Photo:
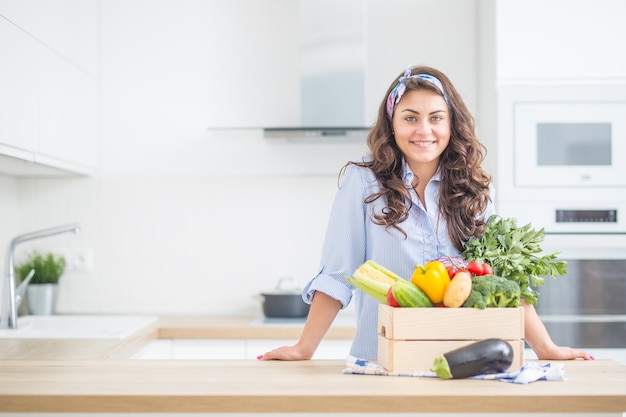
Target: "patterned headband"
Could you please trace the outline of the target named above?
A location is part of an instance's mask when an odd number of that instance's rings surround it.
[[[429,82],[437,88],[441,93],[447,105],[449,106],[448,98],[439,79],[429,74],[417,74],[411,75],[411,69],[409,66],[406,70],[403,76],[399,78],[398,83],[389,94],[386,105],[387,114],[390,121],[392,120],[394,106],[399,102],[406,89],[406,84],[408,80],[417,78],[425,80]]]

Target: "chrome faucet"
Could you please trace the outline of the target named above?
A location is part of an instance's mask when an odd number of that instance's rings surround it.
[[[46,237],[58,234],[70,232],[77,233],[81,230],[78,223],[66,225],[45,229],[19,235],[12,239],[7,249],[6,258],[6,263],[4,279],[4,286],[2,294],[2,299],[0,303],[0,328],[4,328],[17,329],[17,310],[23,298],[24,292],[34,272],[33,269],[27,278],[16,289],[14,267],[14,254],[17,244],[27,241]]]

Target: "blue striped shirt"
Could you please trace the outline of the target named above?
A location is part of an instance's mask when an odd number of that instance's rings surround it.
[[[407,239],[399,231],[374,224],[370,219],[373,212],[380,213],[384,205],[384,197],[368,205],[364,201],[367,197],[378,190],[378,182],[370,169],[350,165],[344,172],[332,207],[318,272],[303,290],[303,299],[310,303],[315,291],[320,291],[341,302],[344,309],[351,302],[354,288],[345,280],[345,276],[351,276],[356,268],[367,260],[372,260],[389,269],[405,279],[410,279],[416,264],[422,264],[441,256],[458,256],[459,252],[452,243],[448,234],[445,220],[439,215],[438,204],[440,173],[436,173],[427,185],[424,197],[427,211],[415,193],[412,197],[413,203],[409,217],[400,225],[407,234]],[[354,291],[356,318],[356,331],[350,354],[358,358],[377,359],[377,323],[378,301],[360,291]],[[403,179],[410,190],[414,176],[405,161]],[[495,213],[494,205],[490,203],[484,218]]]

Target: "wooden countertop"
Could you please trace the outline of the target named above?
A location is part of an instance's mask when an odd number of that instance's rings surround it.
[[[318,360],[295,362],[243,360],[127,360],[135,353],[155,338],[187,338],[252,339],[256,338],[295,339],[300,336],[302,325],[261,325],[258,319],[218,317],[165,317],[124,340],[64,340],[0,339],[0,412],[221,412],[378,412],[382,413],[473,412],[515,413],[530,412],[626,412],[626,366],[607,360],[563,362],[572,379],[558,382],[536,382],[525,386],[494,381],[452,380],[353,375],[342,374],[343,361]],[[343,325],[333,325],[328,334],[329,338],[352,339],[354,327]]]
[[[567,381],[542,381],[524,385],[492,381],[350,375],[342,373],[343,361],[318,360],[294,362],[244,360],[234,361],[154,361],[111,360],[103,361],[0,361],[0,412],[263,412],[268,413],[291,412],[366,412],[394,413],[477,412],[507,413],[542,412],[577,413],[593,412],[616,413],[626,411],[626,367],[610,360],[564,362],[571,379]]]

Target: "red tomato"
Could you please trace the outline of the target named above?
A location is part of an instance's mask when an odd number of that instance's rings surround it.
[[[483,264],[480,264],[482,263],[475,261],[473,261],[469,263],[466,270],[475,275],[480,276],[484,274]]]
[[[450,279],[454,278],[454,277],[459,270],[457,267],[451,265],[446,268]]]
[[[491,266],[492,265],[487,264],[483,264],[483,275],[493,275],[494,272]]]

